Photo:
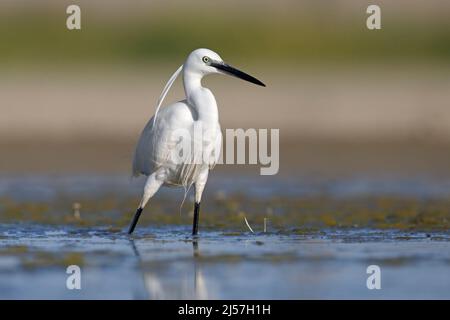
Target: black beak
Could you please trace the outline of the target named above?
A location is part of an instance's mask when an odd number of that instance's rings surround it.
[[[252,76],[233,67],[229,65],[222,62],[212,62],[211,65],[212,66],[224,72],[225,73],[258,85],[265,87],[265,84],[260,81]]]

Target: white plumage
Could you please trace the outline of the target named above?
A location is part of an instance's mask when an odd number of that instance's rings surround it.
[[[133,164],[133,175],[137,176],[141,174],[148,176],[157,171],[164,172],[165,178],[163,185],[169,185],[182,186],[188,188],[196,181],[200,172],[204,170],[212,169],[217,162],[220,155],[222,137],[220,125],[218,121],[206,126],[212,133],[206,133],[199,137],[194,136],[194,129],[195,125],[204,127],[203,123],[199,123],[198,115],[195,109],[187,100],[184,100],[170,105],[162,109],[159,114],[159,118],[155,122],[153,116],[145,127],[141,135],[136,148]],[[181,158],[174,154],[178,150],[182,150],[184,143],[191,144],[191,152],[186,154],[183,162],[177,161]],[[210,104],[211,113],[217,112],[217,106],[214,104]],[[181,134],[183,139],[191,139],[187,141],[179,139]],[[203,161],[203,159],[209,159],[210,161]],[[196,152],[198,150],[202,151],[202,153]],[[190,133],[185,135],[182,133]],[[176,134],[178,131],[180,135]]]
[[[146,125],[140,137],[135,151],[133,163],[133,175],[148,175],[141,202],[129,230],[132,233],[142,211],[148,201],[158,190],[163,185],[183,186],[187,189],[193,184],[195,188],[195,205],[193,235],[197,233],[199,211],[201,198],[208,176],[209,170],[213,168],[220,156],[222,137],[217,105],[215,98],[210,90],[202,86],[201,81],[204,75],[215,73],[230,74],[259,85],[263,85],[260,81],[224,63],[218,54],[208,49],[197,49],[190,54],[183,65],[172,75],[165,87],[159,99],[155,114]],[[182,73],[186,99],[161,108],[164,99],[171,86],[181,72]]]

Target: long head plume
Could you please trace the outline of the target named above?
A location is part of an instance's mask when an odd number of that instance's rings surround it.
[[[183,65],[181,65],[170,78],[166,84],[158,100],[153,122],[153,128],[155,128],[155,124],[157,119],[157,115],[160,108],[166,96],[172,85],[178,76],[181,72],[183,68]]]

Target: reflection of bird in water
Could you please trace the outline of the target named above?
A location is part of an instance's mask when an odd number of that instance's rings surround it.
[[[198,299],[207,299],[212,297],[209,297],[205,279],[202,272],[201,271],[200,267],[197,266],[198,261],[197,259],[200,255],[198,244],[198,242],[195,238],[193,241],[193,251],[194,275],[194,286],[195,298]]]
[[[142,272],[144,285],[148,295],[148,298],[153,300],[170,299],[210,299],[212,298],[208,291],[206,280],[198,264],[197,260],[200,255],[197,239],[193,241],[193,263],[182,267],[182,274],[178,273],[176,277],[165,274],[168,270],[163,268],[159,270],[150,271],[145,269],[145,263],[134,241],[130,240],[134,254],[138,259]],[[175,270],[175,272],[179,272],[179,270]],[[194,269],[192,273],[192,268]]]

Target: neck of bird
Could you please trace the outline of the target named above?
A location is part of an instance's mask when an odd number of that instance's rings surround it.
[[[187,100],[189,104],[193,107],[197,114],[198,120],[202,121],[206,125],[212,125],[216,126],[218,123],[218,111],[216,102],[214,97],[210,91],[202,86],[201,81],[204,75],[184,70],[183,75],[183,80],[184,88]]]

